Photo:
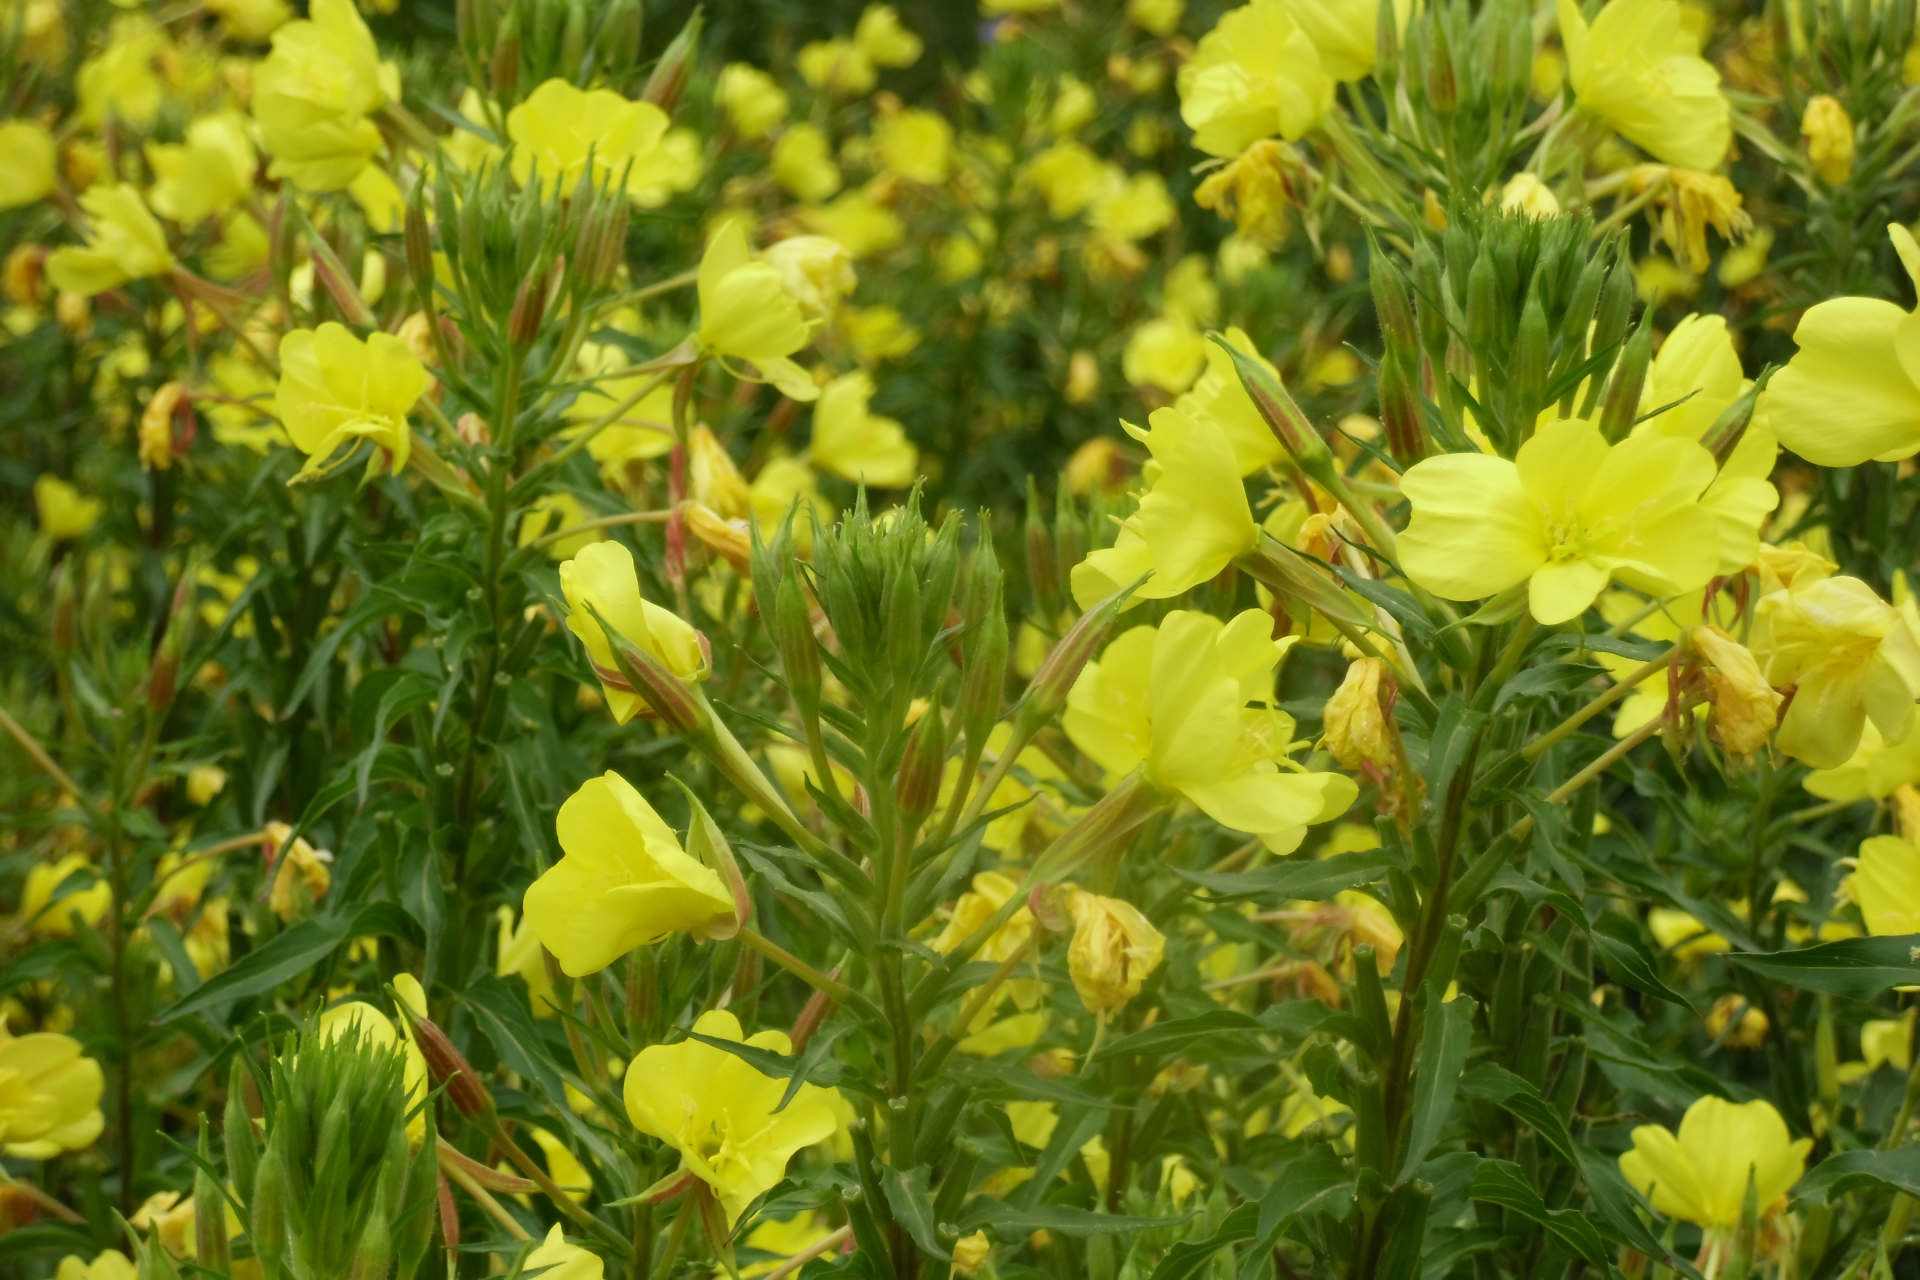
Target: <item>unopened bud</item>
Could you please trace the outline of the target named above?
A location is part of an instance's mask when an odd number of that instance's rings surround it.
[[[896,802],[909,830],[916,829],[932,810],[938,798],[947,745],[947,735],[939,704],[935,701],[916,722],[909,736],[896,781]]]
[[[492,96],[499,101],[512,101],[515,96],[519,78],[521,42],[517,29],[511,29],[513,10],[509,9],[509,30],[503,32],[494,48],[490,69]]]
[[[403,999],[396,1003],[406,1018],[432,1081],[445,1087],[446,1095],[464,1116],[477,1118],[493,1113],[494,1105],[490,1092],[463,1055],[433,1020],[413,1008],[410,1002]]]
[[[1381,358],[1378,385],[1380,415],[1389,454],[1405,468],[1425,458],[1427,450],[1418,393],[1412,376],[1405,367],[1408,357],[1390,347]]]
[[[704,17],[703,12],[696,6],[692,15],[664,52],[650,75],[642,94],[643,99],[671,113],[681,97],[690,78],[697,53]]]
[[[685,734],[698,734],[707,728],[708,714],[696,690],[652,655],[600,621],[609,638],[611,651],[618,669],[611,673],[596,666],[596,673],[605,684],[639,694],[666,728]]]
[[[549,289],[548,273],[536,271],[521,281],[516,291],[507,322],[507,336],[509,344],[521,350],[529,349],[538,337],[544,317]],[[563,263],[555,263],[555,272],[563,270]]]
[[[284,1273],[286,1255],[289,1244],[287,1232],[287,1201],[290,1193],[283,1155],[277,1143],[270,1143],[256,1168],[249,1205],[249,1233],[254,1255],[268,1276]]]
[[[1536,400],[1546,392],[1549,373],[1549,351],[1551,340],[1547,320],[1538,287],[1530,290],[1519,321],[1510,362],[1511,380],[1521,394],[1531,398],[1523,407],[1529,413],[1537,412],[1542,406]]]
[[[1370,242],[1369,261],[1369,280],[1378,323],[1389,350],[1412,350],[1419,341],[1417,323],[1406,276],[1388,253],[1375,242]]]
[[[391,1226],[386,1215],[375,1213],[369,1217],[354,1250],[347,1280],[387,1280],[392,1271],[393,1243]]]
[[[404,226],[404,248],[410,279],[423,306],[428,304],[433,297],[434,273],[431,232],[427,215],[425,186],[424,181],[417,186],[406,208]]]
[[[1015,710],[1016,725],[1030,729],[1049,720],[1065,705],[1068,695],[1087,663],[1103,645],[1109,631],[1124,608],[1131,593],[1131,586],[1106,598],[1081,615],[1046,655]]]
[[[1266,423],[1293,461],[1310,475],[1315,475],[1330,463],[1331,456],[1326,444],[1278,377],[1265,362],[1214,334],[1211,339],[1231,357],[1242,386]]]
[[[797,573],[790,570],[782,574],[777,587],[772,620],[775,640],[786,677],[790,696],[802,715],[810,721],[818,714],[822,687],[820,658],[805,589]]]
[[[364,328],[377,327],[377,320],[341,259],[323,237],[316,232],[309,237],[314,280],[322,286],[349,323]]]
[[[1769,367],[1741,396],[1723,410],[1699,441],[1714,457],[1717,464],[1724,466],[1746,434],[1758,399],[1772,375],[1773,368]]]
[[[751,919],[753,907],[752,897],[729,842],[696,794],[678,779],[674,778],[688,801],[691,815],[685,845],[687,852],[716,873],[732,894],[735,904],[735,914],[733,920],[702,929],[696,936],[709,940],[723,940],[734,937]]]
[[[1637,418],[1651,357],[1652,339],[1650,312],[1627,341],[1616,363],[1604,398],[1599,425],[1604,438],[1612,443],[1624,439]]]

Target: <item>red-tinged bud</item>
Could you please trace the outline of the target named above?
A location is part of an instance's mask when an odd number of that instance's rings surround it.
[[[1070,691],[1086,664],[1105,642],[1106,636],[1123,609],[1132,589],[1128,587],[1103,600],[1082,615],[1047,654],[1015,710],[1016,732],[1029,731],[1048,720],[1064,706]]]
[[[1048,933],[1065,934],[1072,931],[1071,899],[1076,891],[1071,885],[1043,883],[1035,886],[1029,893],[1028,906],[1035,921]]]
[[[1293,461],[1310,475],[1316,475],[1331,464],[1331,455],[1325,442],[1275,373],[1262,361],[1215,334],[1213,341],[1230,356],[1242,385],[1263,419]]]
[[[406,1018],[433,1083],[444,1086],[449,1098],[464,1116],[476,1118],[492,1114],[495,1106],[490,1092],[464,1056],[431,1018],[416,1014],[405,999],[396,1002]]]
[[[459,1217],[457,1207],[453,1199],[450,1186],[443,1172],[436,1176],[436,1198],[442,1243],[450,1257],[456,1254],[460,1243]]]
[[[931,811],[938,799],[947,746],[947,733],[939,705],[935,701],[914,725],[901,761],[895,787],[896,802],[908,831],[915,830]]]
[[[493,96],[497,101],[510,101],[514,98],[519,80],[521,42],[518,30],[508,30],[502,34],[494,50],[490,68]]]
[[[431,232],[426,210],[426,196],[423,182],[416,189],[406,209],[404,227],[404,243],[406,260],[411,281],[424,307],[433,298],[434,272]]]
[[[812,1036],[817,1032],[835,1003],[833,997],[825,990],[816,990],[810,996],[796,1019],[790,1034],[793,1054],[801,1053]],[[837,966],[829,975],[837,981],[841,973],[841,967]]]
[[[441,1168],[452,1168],[468,1179],[488,1190],[519,1195],[530,1194],[539,1189],[537,1184],[530,1180],[472,1159],[442,1138],[437,1140],[436,1154]]]
[[[700,1181],[697,1175],[685,1170],[676,1170],[655,1182],[639,1193],[636,1198],[642,1203],[651,1204],[666,1203],[692,1190]]]
[[[700,734],[708,728],[708,710],[695,689],[648,653],[623,637],[601,619],[601,624],[610,639],[617,670],[610,672],[596,664],[596,673],[607,686],[639,694],[666,727],[684,734]],[[709,643],[702,634],[700,642],[704,651]]]
[[[690,18],[664,52],[650,75],[642,94],[643,99],[671,113],[684,92],[692,73],[704,20],[703,13],[697,6]]]
[[[1403,466],[1411,466],[1426,456],[1426,438],[1422,426],[1418,395],[1401,353],[1390,349],[1385,354],[1380,364],[1379,383],[1380,413],[1389,452]]]
[[[549,286],[548,277],[543,273],[536,272],[522,280],[517,289],[507,322],[507,335],[509,343],[517,349],[525,350],[531,347],[537,338],[545,315]],[[556,269],[564,265],[556,262]]]

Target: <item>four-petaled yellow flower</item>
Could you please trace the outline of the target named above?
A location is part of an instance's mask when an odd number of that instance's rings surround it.
[[[1324,67],[1313,40],[1284,0],[1255,0],[1229,11],[1200,42],[1177,76],[1182,118],[1194,131],[1194,145],[1212,155],[1231,158],[1255,142],[1276,134],[1292,142],[1315,126],[1333,103],[1334,81]]]
[[[834,1091],[802,1083],[782,1108],[789,1081],[765,1075],[729,1051],[690,1038],[676,1043],[645,1048],[632,1059],[623,1081],[628,1116],[639,1130],[674,1147],[682,1157],[682,1168],[712,1189],[730,1224],[737,1222],[751,1202],[781,1181],[790,1158],[801,1149],[830,1138],[837,1128]],[[784,1055],[792,1053],[791,1039],[783,1032],[771,1029],[746,1038],[735,1015],[722,1009],[703,1012],[692,1027],[700,1035]]]
[[[567,626],[581,642],[602,681],[609,710],[619,724],[628,721],[642,705],[642,696],[620,685],[608,683],[609,678],[619,681],[619,667],[601,620],[684,681],[705,680],[711,666],[700,633],[673,612],[647,601],[641,593],[632,554],[624,544],[609,539],[588,545],[559,567],[560,584],[568,605]]]
[[[673,159],[662,146],[670,123],[666,113],[652,103],[628,99],[609,89],[584,90],[564,79],[548,79],[507,115],[507,131],[514,145],[510,164],[516,181],[525,184],[536,178],[569,197],[584,174],[597,186],[624,182],[628,196],[640,205],[658,205],[670,191],[659,171]]]
[[[383,456],[395,474],[406,465],[413,443],[407,415],[433,381],[407,344],[393,335],[375,332],[363,342],[338,322],[326,322],[314,330],[293,330],[282,339],[279,350],[281,370],[274,401],[275,412],[295,445],[310,456],[299,475],[317,473],[343,448],[365,438],[382,451],[370,464],[377,470]]]
[[[1771,685],[1795,690],[1780,727],[1776,743],[1782,751],[1816,768],[1829,769],[1845,764],[1859,746],[1865,724],[1870,720],[1888,743],[1900,743],[1912,729],[1915,697],[1920,695],[1920,618],[1912,602],[1896,607],[1881,600],[1866,583],[1850,576],[1801,579],[1762,598],[1756,606],[1750,647]]]
[[[699,937],[734,920],[735,901],[717,873],[687,853],[674,832],[634,787],[612,771],[584,783],[560,806],[555,825],[564,856],[528,887],[523,906],[526,923],[569,976],[577,977],[596,972],[627,953],[681,931]]]
[[[49,255],[46,264],[48,279],[60,290],[90,296],[116,288],[130,281],[169,273],[176,265],[162,228],[143,202],[137,189],[125,183],[91,187],[79,199],[88,220],[86,246],[60,248]]]
[[[813,413],[813,429],[807,457],[815,466],[849,480],[878,488],[900,488],[911,484],[916,474],[918,455],[898,420],[869,412],[868,404],[875,389],[871,377],[861,370],[834,379],[822,389]]]
[[[272,34],[272,51],[254,72],[252,106],[266,152],[274,159],[269,172],[309,191],[335,191],[350,185],[381,147],[381,134],[368,117],[397,94],[397,77],[382,65],[372,36],[351,0],[313,0],[310,19],[287,23]]]
[[[82,1054],[80,1043],[67,1036],[46,1031],[16,1037],[9,1035],[0,1019],[0,1153],[20,1159],[41,1159],[90,1146],[103,1130],[104,1120],[98,1104],[103,1090],[103,1074],[98,1063]]]
[[[1569,418],[1544,426],[1521,447],[1515,461],[1479,453],[1446,454],[1424,460],[1405,472],[1401,488],[1412,504],[1412,521],[1398,542],[1403,567],[1413,581],[1445,600],[1475,600],[1528,583],[1531,613],[1542,624],[1566,623],[1588,609],[1611,579],[1658,596],[1674,595],[1706,584],[1719,565],[1719,524],[1699,499],[1717,475],[1713,457],[1696,442],[1643,432],[1610,446],[1590,422]]]
[[[776,267],[753,256],[743,222],[731,218],[715,232],[703,255],[696,279],[700,316],[697,338],[702,347],[719,358],[742,360],[793,400],[810,401],[819,396],[817,385],[791,357],[809,340],[810,330],[799,300],[795,298]]]
[[[1731,142],[1731,109],[1720,88],[1718,71],[1700,55],[1677,0],[1610,0],[1589,25],[1575,0],[1559,0],[1559,21],[1569,77],[1578,105],[1665,163],[1703,171],[1718,167]]]
[[[1621,1172],[1662,1214],[1712,1230],[1725,1230],[1739,1226],[1750,1181],[1762,1217],[1779,1207],[1803,1174],[1811,1139],[1792,1139],[1780,1114],[1765,1100],[1738,1104],[1710,1095],[1696,1100],[1687,1110],[1676,1133],[1660,1125],[1637,1126],[1632,1133],[1633,1148],[1619,1158]]]
[[[1816,304],[1803,314],[1793,336],[1799,350],[1767,385],[1758,406],[1783,445],[1811,463],[1832,467],[1905,459],[1920,450],[1920,313],[1879,298],[1839,297]],[[1906,228],[1896,224],[1887,228],[1900,258],[1916,288],[1920,288],[1920,247]]]
[[[1302,841],[1307,826],[1337,818],[1357,798],[1357,785],[1343,774],[1311,772],[1292,761],[1294,724],[1290,716],[1271,705],[1275,669],[1287,645],[1271,638],[1272,619],[1260,610],[1247,610],[1228,622],[1194,611],[1174,611],[1156,627],[1140,626],[1123,633],[1083,669],[1070,694],[1063,727],[1079,749],[1115,776],[1143,767],[1149,783],[1192,802],[1221,825],[1259,837],[1278,852],[1290,851]]]

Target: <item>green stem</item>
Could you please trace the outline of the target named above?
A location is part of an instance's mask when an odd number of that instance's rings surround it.
[[[1679,655],[1683,646],[1677,642],[1661,655],[1640,666],[1564,720],[1523,747],[1521,754],[1524,759],[1532,761],[1574,732],[1589,720],[1622,700],[1638,685],[1670,667]]]

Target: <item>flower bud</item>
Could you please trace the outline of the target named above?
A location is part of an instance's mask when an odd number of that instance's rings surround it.
[[[645,649],[608,628],[617,673],[596,666],[596,673],[604,684],[639,694],[666,728],[682,734],[694,734],[704,731],[708,721],[708,714],[695,688]],[[705,649],[706,637],[700,636],[700,643]]]
[[[1717,464],[1724,466],[1744,436],[1750,424],[1757,401],[1773,373],[1770,367],[1737,399],[1725,408],[1703,435],[1700,442],[1714,457]]]
[[[409,1000],[401,999],[395,1003],[406,1020],[433,1082],[445,1088],[446,1095],[463,1115],[474,1119],[494,1112],[494,1103],[489,1090],[459,1050],[433,1020],[415,1008]]]
[[[818,715],[822,685],[820,656],[813,628],[811,611],[798,572],[783,572],[777,587],[772,620],[775,639],[791,698],[801,713],[809,722]]]
[[[194,416],[186,385],[176,380],[168,382],[152,393],[143,409],[138,431],[138,452],[141,463],[146,469],[158,471],[170,469],[177,453],[183,453],[192,440],[194,431]],[[183,429],[176,433],[176,423]]]
[[[530,348],[539,335],[540,327],[544,319],[549,290],[549,278],[545,272],[536,272],[523,279],[516,290],[507,323],[507,338],[510,345],[522,351]],[[564,273],[564,258],[553,265],[555,279]]]
[[[1426,456],[1427,449],[1417,388],[1412,374],[1406,366],[1409,359],[1418,359],[1417,352],[1411,349],[1406,354],[1389,348],[1381,358],[1378,385],[1381,421],[1389,453],[1404,467],[1413,465]]]
[[[1369,281],[1378,323],[1389,352],[1415,349],[1420,340],[1414,310],[1406,277],[1390,254],[1379,247],[1378,242],[1370,242],[1369,261]]]
[[[909,736],[896,781],[896,801],[908,830],[915,830],[931,811],[938,798],[948,739],[939,703],[933,702],[915,724]]]
[[[1809,100],[1803,114],[1801,132],[1806,144],[1809,163],[1822,180],[1833,187],[1845,184],[1851,175],[1855,151],[1853,122],[1842,104],[1833,96],[1822,94]]]
[[[1068,952],[1069,976],[1088,1010],[1103,1014],[1120,1008],[1139,993],[1144,982],[1159,967],[1164,951],[1164,938],[1136,906],[1119,899],[1078,891],[1072,895],[1070,907],[1074,929]]]
[[[649,77],[642,94],[643,99],[671,113],[681,97],[690,78],[697,53],[704,19],[703,12],[697,6],[692,15],[664,52]]]
[[[1054,645],[1043,660],[1015,710],[1015,724],[1031,728],[1049,720],[1065,705],[1068,695],[1088,661],[1103,645],[1107,634],[1125,606],[1130,593],[1130,587],[1106,598],[1084,613]]]
[[[1231,357],[1243,387],[1266,423],[1293,461],[1311,476],[1331,465],[1331,455],[1326,444],[1280,380],[1263,361],[1216,336],[1214,342]]]
[[[434,276],[432,241],[426,209],[425,181],[417,185],[406,209],[404,223],[404,246],[409,277],[423,306],[433,297]]]
[[[1626,342],[1617,361],[1603,401],[1599,426],[1603,437],[1611,443],[1625,438],[1637,418],[1652,350],[1652,328],[1650,311]]]
[[[254,1255],[268,1276],[283,1274],[288,1245],[287,1226],[287,1202],[289,1191],[283,1155],[277,1143],[270,1143],[257,1166],[248,1205],[250,1237]]]

